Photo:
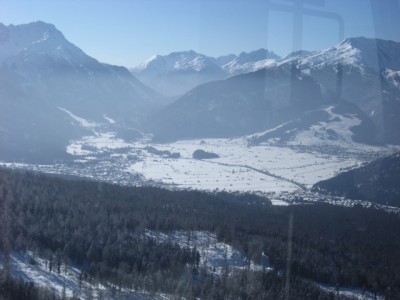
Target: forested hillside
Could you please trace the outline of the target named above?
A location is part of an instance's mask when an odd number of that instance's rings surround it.
[[[395,154],[376,160],[363,166],[340,174],[334,177],[315,184],[314,189],[332,194],[344,196],[351,199],[366,200],[381,204],[400,207],[400,152]]]
[[[6,257],[0,278],[0,294],[5,299],[48,299],[42,296],[49,292],[11,278],[7,265],[7,256],[18,251],[30,251],[47,259],[51,272],[61,272],[65,264],[78,266],[82,272],[82,280],[104,283],[113,288],[144,289],[148,291],[205,299],[281,299],[285,294],[286,268],[288,245],[292,245],[291,275],[289,289],[291,299],[332,299],[330,295],[318,288],[315,282],[362,289],[385,295],[389,299],[395,299],[400,293],[400,220],[398,215],[360,207],[349,208],[320,204],[274,207],[266,199],[252,195],[235,195],[221,192],[215,194],[193,191],[172,191],[147,187],[124,187],[102,183],[1,169],[0,174],[0,230],[1,250]],[[159,243],[145,235],[145,229],[159,231],[182,230],[202,230],[216,233],[218,240],[234,245],[256,263],[260,263],[262,251],[269,257],[273,271],[266,272],[243,269],[228,270],[221,275],[213,275],[196,263],[198,254],[195,250],[172,243]],[[288,244],[289,219],[293,216],[293,240]]]

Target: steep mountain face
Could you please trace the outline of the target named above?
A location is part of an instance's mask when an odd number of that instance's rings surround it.
[[[330,179],[318,183],[312,188],[316,191],[339,195],[358,200],[366,200],[382,204],[400,207],[400,153],[396,153],[388,157],[374,161],[362,167],[342,173]]]
[[[335,130],[323,124],[339,124],[344,121],[347,132],[342,134],[354,142],[400,144],[400,95],[398,75],[400,48],[400,43],[375,39],[353,38],[345,40],[338,45],[327,50],[316,52],[299,51],[265,65],[263,70],[238,76],[210,84],[206,84],[194,89],[159,114],[154,129],[157,139],[171,139],[188,138],[190,134],[183,134],[182,131],[194,130],[190,137],[199,137],[230,136],[275,129],[275,127],[291,129],[290,140],[294,137],[295,126],[300,126],[296,134],[316,127]],[[245,98],[253,110],[239,109],[234,111]],[[325,109],[330,106],[335,106],[333,113],[339,116],[331,123],[331,115]],[[230,130],[226,130],[225,120],[231,120]],[[273,130],[266,137],[272,136],[278,132]],[[253,82],[256,77],[258,82],[255,88]],[[264,103],[263,109],[255,103]]]
[[[163,94],[169,96],[178,96],[183,94],[195,87],[201,84],[208,82],[226,78],[230,76],[256,71],[274,62],[280,58],[276,54],[264,49],[260,49],[249,53],[243,52],[238,56],[231,54],[215,58],[203,55],[194,51],[174,52],[168,55],[164,56],[157,55],[153,56],[146,61],[132,69],[131,72],[146,84]]]
[[[378,39],[371,39],[361,37],[347,39],[336,46],[307,57],[303,59],[296,60],[299,69],[306,70],[323,88],[327,98],[333,100],[344,99],[355,104],[361,108],[367,116],[372,119],[378,129],[378,142],[400,144],[400,135],[397,129],[400,124],[398,117],[392,118],[400,115],[400,92],[398,88],[398,79],[395,74],[400,70],[400,43]]]
[[[313,55],[306,57],[301,63],[301,65],[313,68],[322,68],[328,65],[338,65],[336,64],[349,65],[362,69],[372,69],[376,71],[382,71],[386,69],[396,70],[400,70],[400,58],[397,56],[400,51],[400,43],[396,42],[379,39],[374,39],[361,37],[360,37],[346,39],[334,47],[319,52]]]
[[[1,159],[20,159],[28,157],[34,159],[62,157],[63,147],[69,140],[85,133],[88,129],[73,123],[73,119],[60,108],[66,109],[76,115],[97,122],[109,123],[104,118],[105,114],[122,126],[136,126],[145,115],[151,113],[157,105],[158,94],[142,84],[125,68],[100,63],[86,54],[70,42],[52,25],[42,22],[37,22],[24,25],[10,26],[0,25],[0,85],[0,103],[2,116],[0,120]]]
[[[211,137],[231,137],[254,133],[289,119],[308,108],[319,104],[323,101],[320,88],[309,76],[301,75],[291,78],[289,69],[280,68],[278,69],[263,69],[256,72],[240,75],[223,80],[204,84],[194,89],[163,110],[150,121],[152,131],[155,135],[155,140],[162,141],[167,141],[179,139]]]

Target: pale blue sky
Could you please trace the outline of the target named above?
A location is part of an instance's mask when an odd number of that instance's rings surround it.
[[[359,36],[380,37],[399,41],[399,0],[373,0],[374,4],[369,0],[190,0],[23,0],[0,0],[0,22],[6,25],[26,23],[39,20],[54,24],[71,41],[90,55],[101,61],[131,67],[144,60],[153,54],[167,54],[173,51],[194,50],[212,56],[249,51],[261,48],[267,48],[282,56],[299,47],[308,50],[317,50],[327,48],[337,43],[340,39],[339,25],[337,19],[342,17],[344,24],[344,37]],[[296,26],[296,30],[303,33],[298,39],[293,39],[293,13],[274,9],[269,3],[291,6],[302,1],[309,2],[307,9],[318,10],[317,16],[306,15],[303,19],[303,28]],[[336,16],[336,19],[328,18],[320,11]],[[375,16],[384,10],[383,17]]]

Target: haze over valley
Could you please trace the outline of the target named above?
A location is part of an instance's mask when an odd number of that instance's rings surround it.
[[[387,59],[400,51],[400,43],[368,38],[350,38],[326,50],[309,52],[303,51],[293,53],[283,58],[264,48],[253,52],[214,58],[191,51],[173,53],[166,56],[155,56],[131,71],[139,78],[151,78],[143,84],[125,68],[100,63],[69,42],[55,26],[41,21],[24,25],[1,26],[2,97],[1,155],[4,164],[49,172],[82,176],[131,185],[153,184],[171,187],[212,190],[275,192],[292,192],[306,189],[321,180],[325,180],[344,170],[395,152],[400,141],[398,126],[400,112],[398,79],[395,75],[400,69],[399,58]],[[174,89],[173,80],[180,84],[182,94],[171,103],[171,98],[162,93],[157,84],[162,82]],[[193,154],[197,149],[216,153],[216,158],[194,158]],[[191,78],[195,81],[186,81],[179,78]]]
[[[38,21],[25,24],[0,26],[0,299],[216,299],[380,299],[396,299],[400,294],[400,247],[398,237],[400,202],[400,41],[359,36],[345,38],[325,49],[297,50],[281,57],[274,49],[261,48],[213,56],[190,50],[177,49],[166,55],[156,54],[134,66],[121,66],[101,62],[67,39],[56,24]]]

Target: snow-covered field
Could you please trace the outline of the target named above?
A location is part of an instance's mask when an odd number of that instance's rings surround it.
[[[209,190],[220,190],[246,192],[272,193],[294,192],[306,190],[319,181],[329,178],[342,171],[356,167],[375,158],[393,153],[397,148],[388,146],[384,147],[363,146],[355,143],[346,143],[342,147],[326,145],[321,148],[307,148],[290,145],[284,147],[268,143],[257,145],[250,145],[247,138],[225,139],[186,140],[167,144],[152,144],[147,137],[135,142],[129,143],[119,138],[112,132],[95,132],[91,136],[86,136],[79,140],[73,141],[67,146],[66,150],[73,158],[70,162],[62,164],[46,165],[38,165],[3,163],[7,167],[24,168],[42,171],[49,173],[57,173],[82,176],[125,185],[133,185],[152,184],[175,188]],[[207,159],[194,159],[192,155],[198,149],[217,154],[219,158]],[[168,155],[179,152],[178,156]],[[326,148],[330,151],[320,151]]]
[[[168,144],[152,145],[157,149],[181,153],[181,159],[166,159],[145,153],[140,156],[140,161],[133,163],[130,170],[143,174],[145,178],[168,183],[174,183],[179,186],[213,190],[215,187],[232,191],[254,191],[269,192],[294,191],[306,187],[310,187],[318,181],[332,177],[341,170],[356,167],[365,161],[356,154],[343,157],[341,153],[334,155],[328,155],[323,153],[302,151],[293,147],[283,147],[267,145],[248,146],[247,139],[223,139],[189,140]],[[192,154],[196,149],[200,149],[218,154],[220,158],[201,160],[192,159]],[[377,147],[373,153],[384,150]]]
[[[80,126],[92,131],[92,134],[70,142],[65,151],[72,157],[69,162],[47,165],[2,163],[4,166],[27,169],[49,173],[80,176],[125,185],[156,185],[170,188],[207,190],[208,191],[222,190],[236,192],[256,192],[262,194],[282,194],[303,192],[319,181],[332,177],[341,171],[350,169],[377,158],[399,151],[400,147],[388,146],[370,146],[352,142],[349,127],[357,125],[359,120],[349,116],[343,117],[334,113],[331,107],[326,108],[326,112],[330,114],[333,122],[315,124],[310,130],[299,131],[287,144],[278,144],[273,138],[254,145],[252,139],[265,133],[261,132],[248,136],[231,139],[218,139],[186,140],[163,144],[151,144],[151,137],[147,136],[133,142],[126,142],[101,124],[82,118],[65,109],[60,107],[70,118]],[[193,154],[197,149],[217,154],[217,158],[207,159],[194,159]],[[341,138],[334,140],[324,138],[324,132],[330,129],[338,133]],[[282,197],[276,197],[274,204],[285,204]],[[105,116],[107,123],[114,124],[115,120]]]

